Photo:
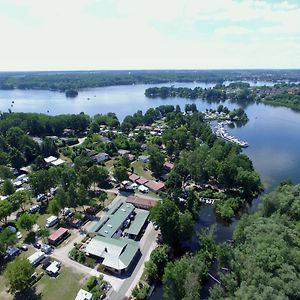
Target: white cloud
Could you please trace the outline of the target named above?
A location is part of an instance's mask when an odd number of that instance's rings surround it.
[[[0,70],[13,69],[100,69],[187,68],[271,67],[299,67],[300,55],[300,48],[298,35],[300,30],[300,7],[287,1],[272,4],[268,1],[256,1],[212,0],[208,1],[190,0],[110,0],[29,0],[23,1],[13,0],[1,0],[0,5],[0,34],[2,38],[0,50]],[[234,41],[227,38],[234,37]]]

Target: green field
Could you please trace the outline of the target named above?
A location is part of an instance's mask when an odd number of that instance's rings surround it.
[[[41,295],[41,299],[46,300],[58,300],[62,299],[67,300],[74,300],[81,286],[82,285],[78,283],[83,279],[84,276],[80,274],[74,272],[70,269],[62,265],[61,274],[56,278],[52,278],[45,274],[41,280],[37,284],[37,290]]]

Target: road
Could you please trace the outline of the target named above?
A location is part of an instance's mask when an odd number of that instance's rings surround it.
[[[140,242],[140,248],[142,255],[139,260],[132,273],[129,277],[125,279],[122,285],[118,291],[113,291],[108,299],[113,300],[119,300],[129,298],[132,290],[136,285],[139,281],[143,273],[144,269],[144,264],[149,258],[152,251],[157,245],[156,240],[157,240],[158,232],[154,230],[152,223],[149,223],[145,232]]]

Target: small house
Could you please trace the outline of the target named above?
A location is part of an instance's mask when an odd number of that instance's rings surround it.
[[[137,184],[142,185],[143,185],[149,181],[149,180],[141,176],[142,177],[140,177],[136,180],[135,181]]]
[[[154,192],[158,192],[164,189],[164,185],[165,186],[163,182],[159,181],[156,182],[156,181],[151,180],[147,182],[146,181],[145,186],[148,188],[152,191]]]
[[[48,238],[49,243],[55,246],[57,246],[59,244],[69,236],[69,232],[66,228],[60,227],[60,228],[50,235]]]

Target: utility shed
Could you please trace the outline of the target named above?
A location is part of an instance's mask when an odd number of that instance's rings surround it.
[[[134,219],[131,223],[130,227],[124,230],[125,235],[126,235],[130,238],[135,239],[138,237],[146,223],[148,219],[149,215],[149,211],[141,211],[137,213]]]

